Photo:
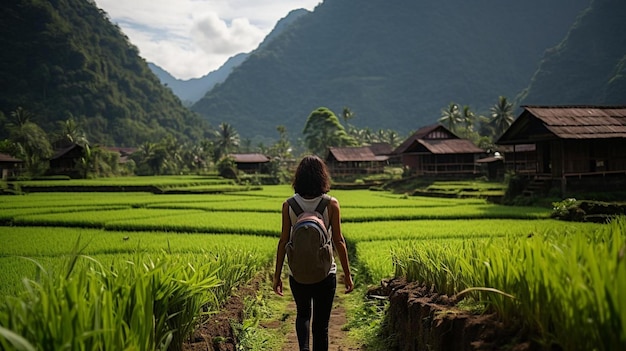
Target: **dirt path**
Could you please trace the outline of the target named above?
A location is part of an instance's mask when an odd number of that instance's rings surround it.
[[[329,351],[351,351],[362,350],[359,348],[355,348],[349,345],[347,331],[343,331],[343,327],[347,322],[346,311],[342,304],[342,299],[336,294],[330,319],[329,330]],[[282,351],[291,351],[298,350],[298,345],[295,328],[296,304],[292,301],[287,308],[287,312],[290,316],[284,321],[291,326],[286,342],[283,345]],[[292,296],[286,294],[285,298],[292,298]]]

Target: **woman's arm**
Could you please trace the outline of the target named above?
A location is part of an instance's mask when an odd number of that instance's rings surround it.
[[[289,239],[291,224],[289,213],[289,206],[286,200],[282,207],[282,224],[281,235],[278,244],[276,256],[276,264],[275,271],[273,279],[273,289],[278,295],[283,296],[283,285],[281,276],[286,252],[286,244],[288,243]]]
[[[344,277],[345,293],[348,293],[352,291],[354,287],[350,269],[346,243],[341,231],[341,220],[339,202],[333,197],[328,207],[332,231],[332,239],[336,250],[339,257],[342,268],[344,272]]]

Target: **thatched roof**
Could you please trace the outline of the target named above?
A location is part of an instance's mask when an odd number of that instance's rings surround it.
[[[245,154],[230,154],[229,156],[233,158],[236,164],[237,163],[266,163],[270,161],[270,159],[268,156],[258,153],[247,153]]]
[[[496,143],[501,144],[531,143],[537,141],[541,141],[561,139],[595,139],[626,138],[626,106],[523,106],[524,110]]]

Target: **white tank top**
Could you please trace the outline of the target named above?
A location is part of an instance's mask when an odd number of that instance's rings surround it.
[[[293,197],[299,205],[300,205],[304,212],[314,212],[318,204],[321,199],[321,196],[309,199],[304,198],[296,193]],[[328,210],[328,205],[322,214],[324,222],[328,231],[332,238],[332,228],[330,225]],[[297,221],[297,217],[295,213],[291,207],[289,207],[289,214],[291,223],[295,223]],[[337,267],[333,255],[333,259],[329,273],[329,274],[334,273],[336,274]],[[333,199],[331,196],[331,200]]]

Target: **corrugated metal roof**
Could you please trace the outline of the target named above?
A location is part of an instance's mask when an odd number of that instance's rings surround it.
[[[438,129],[440,129],[442,133],[447,133],[451,138],[449,139],[460,139],[456,135],[440,124],[435,124],[426,126],[419,129],[415,132],[409,137],[399,146],[392,152],[395,154],[400,154],[405,152],[420,139],[425,139],[430,134]]]
[[[23,162],[22,160],[14,158],[11,156],[7,154],[0,153],[0,162],[16,163],[20,163]]]
[[[393,148],[389,143],[383,142],[379,142],[381,143],[372,143],[369,147],[372,152],[376,155],[388,155],[392,153],[393,152]]]
[[[269,157],[265,155],[257,153],[249,153],[247,154],[232,154],[228,155],[230,156],[234,159],[236,163],[265,163],[270,161]]]
[[[566,139],[586,139],[609,138],[626,138],[626,107],[618,106],[523,106],[527,112],[541,121],[549,131],[559,138]]]
[[[380,161],[388,159],[384,156],[376,156],[368,146],[362,147],[329,147],[329,159],[332,155],[338,162],[361,161]]]
[[[463,154],[480,153],[485,152],[473,144],[470,140],[464,139],[427,139],[425,140],[418,140],[419,144],[423,145],[427,150],[434,154]]]
[[[67,146],[66,147],[55,151],[54,155],[51,158],[51,160],[55,160],[60,158],[64,156],[70,152],[71,151],[77,148],[81,150],[85,149],[83,147],[79,145],[74,143]]]

